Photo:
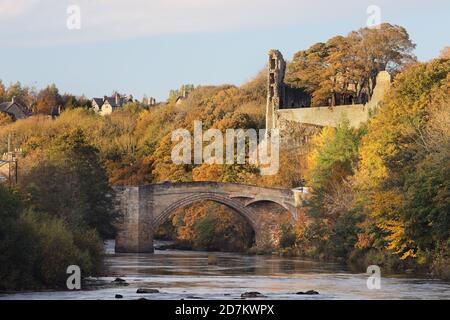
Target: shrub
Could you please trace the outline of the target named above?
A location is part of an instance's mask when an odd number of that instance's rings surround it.
[[[83,276],[87,276],[98,270],[101,263],[102,250],[101,243],[95,231],[89,231],[82,234],[74,235],[68,228],[63,221],[57,218],[50,217],[28,210],[19,217],[19,225],[21,225],[22,231],[27,231],[35,240],[33,247],[34,255],[32,272],[34,280],[39,286],[48,287],[64,287],[68,276],[66,270],[69,265],[79,265]]]
[[[286,222],[282,224],[280,228],[281,232],[280,241],[279,239],[279,244],[281,248],[288,248],[293,247],[296,241],[296,237],[293,226],[288,222]]]
[[[38,213],[30,209],[23,209],[23,204],[17,196],[0,185],[0,218],[2,222],[0,226],[0,290],[16,290],[50,288],[64,288],[67,277],[66,270],[69,265],[77,265],[81,268],[82,276],[97,274],[101,271],[103,260],[103,245],[96,231],[91,229],[86,231],[72,231],[63,220],[46,214]]]

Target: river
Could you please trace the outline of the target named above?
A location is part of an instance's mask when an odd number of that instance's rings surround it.
[[[106,261],[108,277],[94,278],[91,282],[101,284],[94,288],[71,291],[33,292],[0,295],[1,299],[115,299],[116,294],[122,295],[124,299],[138,299],[143,297],[150,299],[241,299],[241,294],[248,291],[258,291],[270,299],[441,299],[450,299],[450,283],[411,275],[381,275],[381,289],[368,289],[367,284],[368,275],[364,273],[353,273],[346,267],[338,264],[321,262],[298,258],[291,258],[275,256],[252,256],[233,253],[202,252],[171,250],[156,250],[154,254],[114,254],[114,242],[107,242],[106,250],[108,254]],[[137,288],[151,288],[158,289],[160,293],[146,294],[136,294]],[[117,277],[126,280],[127,286],[112,285],[112,281]],[[319,295],[296,295],[297,291],[317,290]],[[216,263],[208,265],[208,256],[213,256]]]

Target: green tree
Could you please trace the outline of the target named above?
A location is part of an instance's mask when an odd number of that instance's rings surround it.
[[[346,257],[353,248],[357,240],[357,225],[360,221],[357,215],[352,215],[353,191],[350,181],[356,167],[359,155],[359,145],[364,129],[357,130],[350,127],[345,121],[336,128],[324,128],[321,134],[315,137],[312,143],[313,147],[308,159],[308,166],[306,174],[306,182],[312,189],[312,194],[308,202],[307,214],[313,221],[297,241],[312,247],[314,252],[335,256]]]
[[[6,101],[12,101],[13,97],[16,102],[21,104],[27,107],[29,107],[33,104],[35,95],[33,91],[30,88],[26,87],[22,87],[21,83],[18,81],[16,82],[11,84],[8,88],[6,92]]]
[[[39,210],[68,221],[76,229],[91,228],[96,229],[103,238],[113,237],[115,232],[115,222],[118,217],[118,213],[115,209],[114,202],[114,192],[108,183],[106,172],[99,160],[98,149],[87,143],[84,133],[80,128],[64,134],[58,138],[48,153],[47,159],[36,166],[28,175],[24,177],[22,183],[30,194],[32,204]]]

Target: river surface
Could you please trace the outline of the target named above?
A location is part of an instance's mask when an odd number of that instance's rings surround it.
[[[76,291],[32,292],[0,295],[0,299],[115,299],[116,294],[122,295],[124,299],[203,299],[241,299],[241,294],[248,291],[258,291],[270,299],[442,299],[450,299],[450,283],[411,275],[381,275],[381,289],[369,290],[367,286],[368,273],[351,273],[344,265],[302,259],[273,256],[253,256],[230,253],[200,252],[171,250],[156,250],[154,254],[114,254],[114,241],[106,243],[107,255],[106,261],[108,277],[92,279],[92,283],[99,283],[98,287]],[[148,294],[136,294],[137,288],[149,288],[158,289],[160,293]],[[317,290],[319,295],[296,295],[297,291]],[[118,277],[125,280],[128,285],[116,285],[111,282]],[[214,264],[208,264],[208,255],[210,260],[216,260]]]

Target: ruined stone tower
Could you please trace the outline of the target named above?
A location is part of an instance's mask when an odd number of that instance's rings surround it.
[[[284,79],[286,64],[281,53],[277,50],[270,50],[268,54],[269,54],[268,75],[268,93],[266,111],[266,129],[269,130],[277,127],[277,123],[276,112],[280,109],[283,104],[283,91]]]

